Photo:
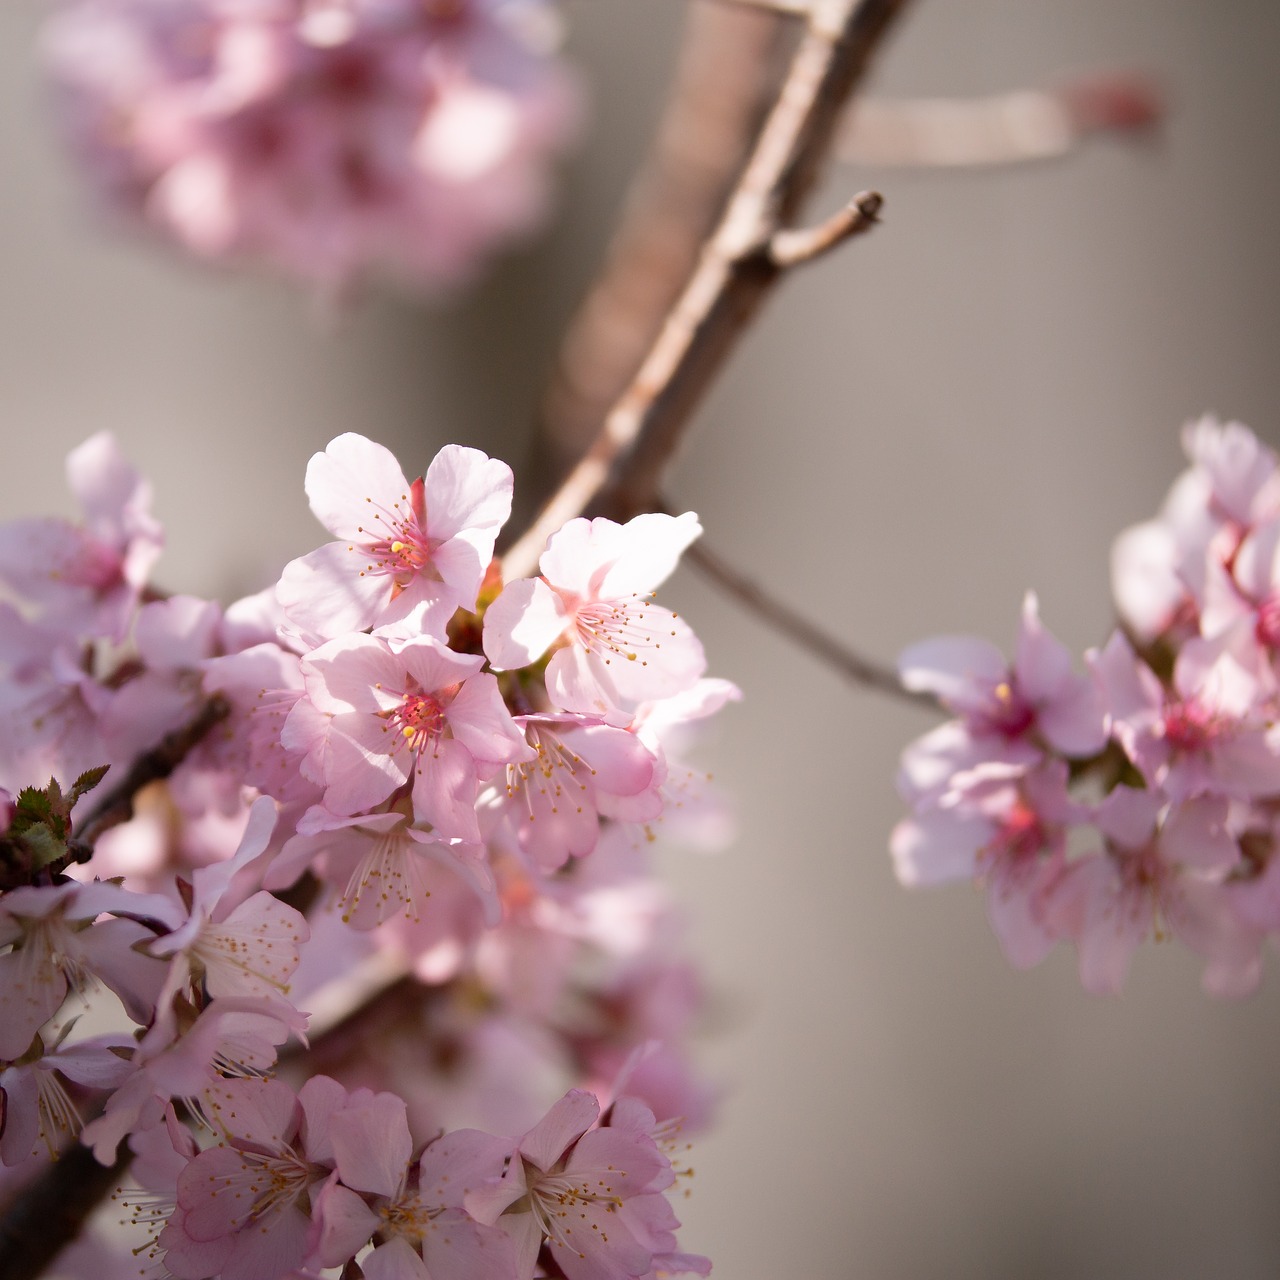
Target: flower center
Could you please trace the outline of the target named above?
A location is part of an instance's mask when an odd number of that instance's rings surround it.
[[[1172,705],[1166,709],[1162,723],[1164,740],[1176,751],[1194,752],[1204,750],[1219,734],[1221,726],[1214,714],[1198,703],[1190,701]]]
[[[391,711],[390,718],[406,745],[416,752],[421,751],[442,734],[445,726],[444,708],[436,698],[426,692],[414,691],[406,694],[400,706]]]

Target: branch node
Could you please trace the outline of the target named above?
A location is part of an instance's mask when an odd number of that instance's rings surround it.
[[[879,221],[879,214],[884,202],[882,195],[874,191],[862,192],[834,215],[816,227],[781,231],[774,234],[766,245],[767,257],[776,268],[784,270],[816,260],[848,240],[867,231]]]

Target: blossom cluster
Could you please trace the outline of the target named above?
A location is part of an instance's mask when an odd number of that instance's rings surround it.
[[[693,844],[714,843],[727,823],[705,776],[682,762],[689,729],[739,695],[728,682],[707,678],[697,636],[652,597],[700,529],[693,514],[571,521],[548,540],[537,577],[504,583],[493,550],[513,498],[511,470],[475,449],[447,445],[412,483],[385,448],[349,433],[312,458],[305,483],[312,509],[335,540],[289,564],[274,587],[225,608],[150,585],[162,541],[147,487],[104,434],[73,451],[67,468],[84,520],[24,519],[1,528],[0,714],[0,1028],[0,1197],[37,1177],[66,1142],[81,1140],[103,1164],[130,1157],[129,1219],[144,1226],[146,1262],[181,1280],[261,1280],[312,1275],[357,1259],[366,1276],[597,1280],[708,1269],[705,1260],[677,1251],[670,1203],[676,1135],[705,1123],[710,1101],[680,1046],[700,1007],[698,977],[678,952],[678,922],[649,869],[650,845],[662,829]],[[110,1264],[105,1242],[82,1265],[95,1279],[138,1274],[132,1256]]]
[[[549,158],[566,143],[576,117],[571,79],[554,57],[556,15],[548,0],[65,0],[47,27],[44,42],[66,129],[86,175],[105,205],[204,258],[265,264],[331,294],[372,273],[418,286],[446,286],[467,279],[493,248],[536,225],[547,203]]]
[[[1118,992],[1143,939],[1175,936],[1203,958],[1205,990],[1230,997],[1249,992],[1260,979],[1264,943],[1280,929],[1280,471],[1276,455],[1241,424],[1204,419],[1186,426],[1182,440],[1191,465],[1175,483],[1158,517],[1122,533],[1113,552],[1113,587],[1121,624],[1104,646],[1086,653],[1086,674],[1074,672],[1068,650],[1041,625],[1035,596],[1027,597],[1012,663],[987,641],[962,636],[931,640],[906,649],[898,665],[905,686],[931,695],[957,717],[908,746],[902,757],[898,788],[914,812],[893,831],[892,850],[899,879],[914,886],[971,878],[985,889],[989,918],[1008,959],[1018,967],[1036,964],[1060,939],[1075,944],[1082,984],[1093,992]]]

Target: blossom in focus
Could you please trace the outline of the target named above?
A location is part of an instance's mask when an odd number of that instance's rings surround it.
[[[706,667],[701,644],[684,621],[651,601],[652,592],[672,573],[682,553],[702,531],[694,513],[680,515],[644,514],[622,525],[605,518],[572,520],[550,538],[539,563],[541,577],[510,582],[485,613],[484,651],[495,670],[528,666],[557,644],[546,669],[546,689],[554,705],[561,710],[629,719],[639,704],[690,690]]]
[[[339,539],[287,565],[277,591],[280,604],[292,622],[324,637],[395,622],[425,610],[427,628],[440,634],[455,608],[473,609],[499,530],[511,511],[513,479],[510,467],[474,449],[447,444],[430,463],[424,476],[409,483],[389,450],[352,432],[334,439],[324,452],[314,455],[307,469],[306,490],[315,516]]]
[[[303,5],[292,0],[67,0],[45,29],[47,57],[72,145],[101,200],[203,258],[261,263],[331,292],[372,274],[431,288],[464,282],[493,249],[536,226],[547,204],[548,160],[566,143],[575,119],[572,81],[547,48],[554,43],[554,12],[547,0],[331,0]]]

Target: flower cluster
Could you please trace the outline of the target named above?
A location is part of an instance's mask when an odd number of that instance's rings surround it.
[[[1205,959],[1204,986],[1216,995],[1246,994],[1260,979],[1263,943],[1280,929],[1280,476],[1276,455],[1243,426],[1206,419],[1187,426],[1182,440],[1191,465],[1175,483],[1158,518],[1124,532],[1114,547],[1112,580],[1122,625],[1101,649],[1086,654],[1087,675],[1074,674],[1068,652],[1041,625],[1034,596],[1027,598],[1013,662],[984,640],[948,637],[908,648],[898,664],[906,687],[931,694],[958,717],[908,746],[898,784],[913,813],[893,833],[892,850],[900,880],[916,886],[972,877],[985,887],[990,921],[1010,961],[1021,966],[1037,963],[1059,939],[1075,943],[1082,983],[1091,991],[1118,991],[1141,940],[1175,935]]]
[[[113,210],[140,219],[197,256],[261,262],[331,293],[372,272],[423,286],[449,285],[467,278],[492,248],[535,225],[547,202],[547,162],[573,128],[574,96],[567,74],[550,55],[556,17],[545,0],[66,0],[46,31],[48,58],[70,137],[93,186]]]
[[[145,485],[104,435],[74,451],[68,468],[85,520],[25,520],[0,529],[0,578],[19,603],[0,604],[0,803],[0,1178],[12,1185],[36,1177],[64,1144],[79,1137],[104,1164],[131,1152],[130,1218],[151,1228],[145,1252],[178,1279],[275,1280],[359,1261],[366,1276],[590,1280],[707,1269],[705,1260],[677,1252],[669,1204],[675,1133],[704,1123],[710,1102],[680,1047],[701,1003],[696,974],[679,955],[673,910],[649,873],[650,846],[660,828],[696,841],[722,825],[705,777],[681,762],[685,732],[738,695],[729,683],[708,678],[694,632],[651,598],[700,528],[693,515],[571,521],[548,541],[538,578],[504,583],[492,552],[512,499],[511,470],[474,449],[447,445],[411,483],[387,449],[349,433],[312,458],[305,485],[314,511],[336,540],[288,565],[274,588],[229,606],[157,592],[148,579],[162,542]],[[274,1073],[282,1057],[312,1076],[297,1092]],[[95,1253],[94,1278],[138,1273],[127,1257],[114,1269]],[[90,1036],[76,1024],[90,994],[92,1019],[111,1028]]]

